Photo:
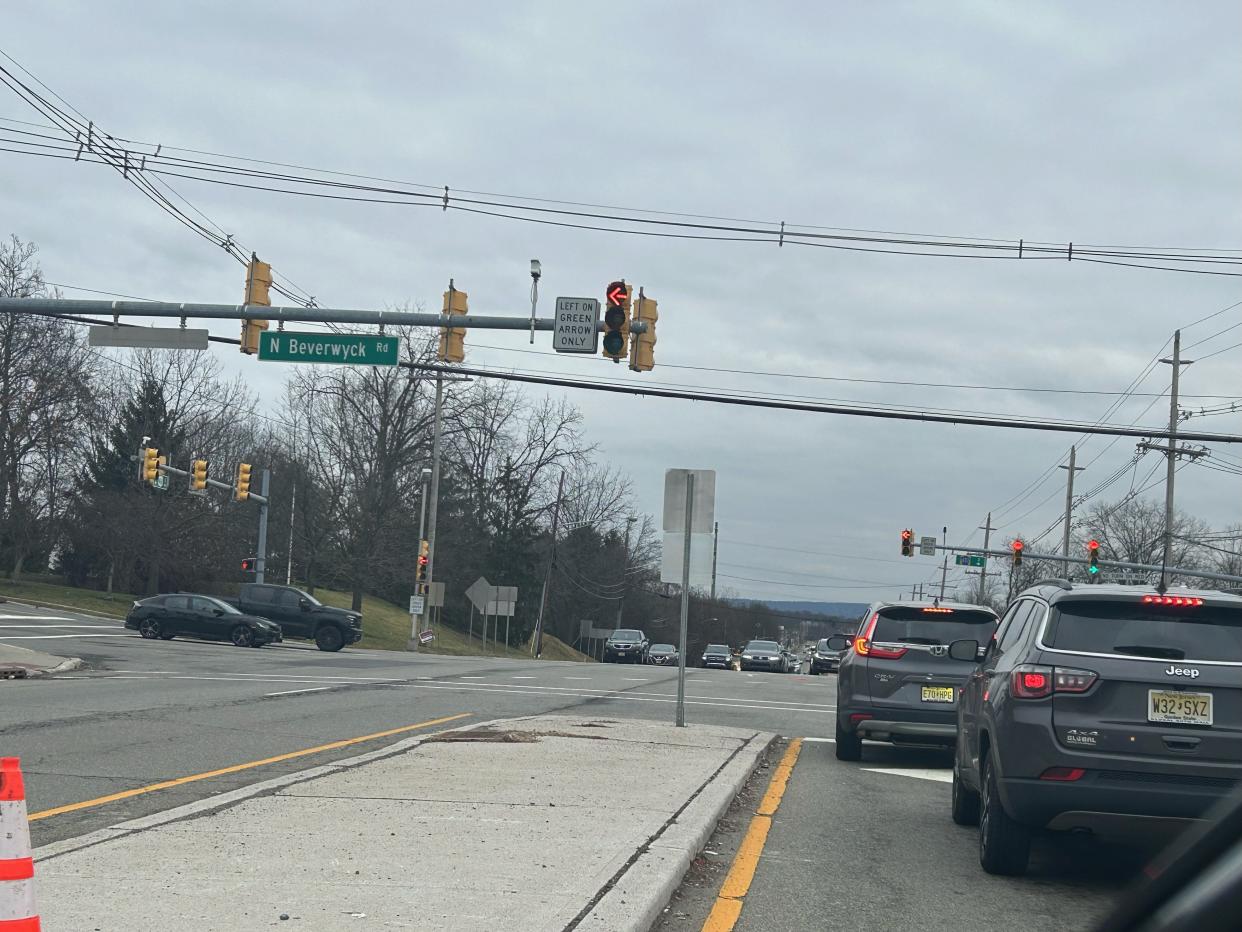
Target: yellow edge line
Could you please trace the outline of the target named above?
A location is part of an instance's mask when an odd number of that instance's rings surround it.
[[[795,738],[790,744],[773,774],[766,792],[748,828],[711,911],[702,927],[702,932],[731,932],[740,916],[743,902],[753,880],[771,826],[772,818],[779,807],[800,752],[803,739]]]
[[[318,746],[223,768],[168,780],[96,798],[36,812],[28,815],[28,822],[89,808],[199,781],[350,746],[361,743],[447,723],[467,717],[472,713],[461,713],[362,736],[341,740]]]

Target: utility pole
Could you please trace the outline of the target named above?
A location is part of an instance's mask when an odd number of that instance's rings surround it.
[[[262,473],[261,482],[261,495],[263,499],[260,505],[257,549],[255,571],[255,582],[261,584],[265,581],[264,577],[266,560],[269,500],[270,469],[265,468]]]
[[[1074,480],[1076,471],[1082,471],[1085,467],[1076,467],[1076,445],[1072,445],[1068,465],[1058,467],[1067,470],[1067,481],[1066,502],[1062,549],[1062,556],[1068,559],[1072,521]],[[1067,559],[1063,564],[1064,577],[1068,579],[1070,575],[1070,565]]]
[[[979,574],[979,586],[977,604],[981,605],[985,604],[986,592],[987,562],[987,558],[985,555]],[[985,530],[984,547],[985,552],[990,548],[990,533],[994,529],[991,524],[991,512],[988,512],[986,523],[981,529]],[[947,564],[947,553],[946,555],[946,566]]]
[[[534,636],[532,640],[532,651],[535,658],[539,658],[541,655],[544,620],[549,594],[550,584],[552,571],[556,564],[557,544],[557,538],[559,522],[559,513],[565,478],[565,473],[563,469],[558,484],[558,491],[553,513],[551,552],[548,566],[546,570],[541,596],[540,605]]]
[[[945,597],[945,591],[947,576],[947,549],[946,551],[942,565],[942,575],[939,598],[942,602]],[[942,540],[945,547],[947,548],[947,526],[942,528]]]
[[[711,600],[714,602],[716,594],[717,559],[719,522],[714,522],[711,582],[710,595]]]
[[[295,478],[291,491],[290,519],[287,554],[286,583],[287,587],[292,585],[292,555],[294,539],[294,530],[296,510],[296,495],[297,487]]]
[[[634,515],[626,518],[626,525],[622,566],[621,590],[618,603],[616,627],[621,629],[623,620],[623,611],[627,588],[629,561],[630,533],[632,526],[638,519]]]
[[[442,372],[437,371],[434,415],[433,436],[430,514],[427,539],[429,543],[426,579],[430,592],[430,584],[435,578],[434,573],[436,550],[436,538],[439,484],[441,467],[441,454],[443,391],[444,378]],[[449,280],[450,306],[452,306],[453,279]]]
[[[1160,451],[1167,456],[1165,521],[1161,570],[1158,591],[1162,593],[1167,590],[1168,582],[1167,568],[1171,558],[1174,503],[1175,460],[1182,455],[1193,459],[1206,454],[1206,450],[1194,450],[1188,447],[1177,447],[1178,398],[1180,370],[1182,366],[1189,365],[1194,361],[1182,359],[1180,353],[1180,329],[1174,333],[1173,357],[1161,359],[1161,363],[1171,365],[1170,418],[1168,445],[1164,446],[1147,442],[1138,443],[1139,449]]]

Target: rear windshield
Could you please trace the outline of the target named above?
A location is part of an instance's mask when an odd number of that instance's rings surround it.
[[[652,652],[674,652],[675,648],[669,644],[656,644],[651,649]]]
[[[816,649],[821,652],[833,652],[833,649],[830,647],[827,639],[822,639],[816,644]]]
[[[749,642],[746,646],[746,650],[757,651],[762,651],[779,652],[780,648],[777,642],[756,640]]]
[[[611,636],[611,640],[616,641],[636,642],[640,640],[639,632],[632,630],[615,630]]]
[[[1046,646],[1066,650],[1170,660],[1186,660],[1242,662],[1242,609],[1229,606],[1168,606],[1148,605],[1137,602],[1062,601],[1055,604],[1044,638]]]
[[[710,644],[705,648],[705,652],[726,653],[730,650],[726,645],[716,644]]]
[[[983,644],[989,641],[998,620],[994,613],[978,610],[929,610],[918,607],[890,607],[881,610],[872,637],[873,641],[887,643],[907,643],[937,645],[950,643],[959,639],[974,639]]]

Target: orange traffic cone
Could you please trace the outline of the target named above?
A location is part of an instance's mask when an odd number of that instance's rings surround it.
[[[40,932],[40,921],[35,912],[33,865],[23,781],[19,759],[14,757],[0,758],[0,932]]]

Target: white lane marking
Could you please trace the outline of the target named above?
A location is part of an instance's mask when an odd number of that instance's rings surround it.
[[[516,675],[511,678],[514,679],[537,679],[533,676]]]
[[[566,680],[585,681],[589,681],[593,678],[589,677],[585,677],[567,676],[563,678]]]
[[[481,679],[484,678],[480,675],[462,675],[458,678],[463,679]]]
[[[693,695],[694,699],[749,702],[757,701],[793,705],[810,708],[832,710],[836,709],[836,704],[816,703],[807,702],[800,700],[783,700],[774,698],[752,699],[734,696],[726,697]],[[536,690],[582,689],[578,687],[519,685],[497,682],[471,684],[503,687],[513,689]],[[676,698],[674,693],[655,693],[627,690],[627,695],[650,696],[661,698]],[[590,691],[608,691],[604,686]]]
[[[637,696],[621,692],[591,692],[583,690],[575,690],[567,687],[557,691],[550,691],[544,695],[600,700],[675,703],[676,697]],[[687,697],[686,704],[691,705],[717,706],[749,710],[763,710],[817,714],[833,714],[832,710],[823,710],[796,706],[763,704],[757,700],[743,700],[736,702],[724,702],[708,701]],[[516,692],[529,687],[517,687],[500,684],[406,684],[395,684],[402,688],[427,689],[453,689],[462,691]]]
[[[803,742],[822,743],[830,743],[835,744],[835,738],[819,737],[803,737]]]
[[[335,688],[331,686],[322,686],[300,689],[274,692],[265,694],[266,697],[271,697],[306,693],[323,691]]]
[[[0,614],[0,620],[28,620],[51,621],[71,621],[75,619],[69,617],[59,616],[48,616],[28,614]]]
[[[623,677],[623,681],[644,682],[649,682],[649,678],[629,677]]]
[[[937,782],[948,783],[952,782],[952,775],[950,771],[941,769],[911,768],[891,768],[863,767],[862,770],[876,773],[889,774]]]
[[[119,625],[85,624],[0,624],[0,630],[27,630],[32,629],[41,630],[54,629],[58,630],[65,629],[93,629],[108,628],[115,629],[124,627]]]
[[[105,637],[132,637],[135,635],[125,634],[113,634],[101,633],[99,634],[61,634],[39,635],[0,635],[0,640],[51,639],[65,639],[82,638]]]

